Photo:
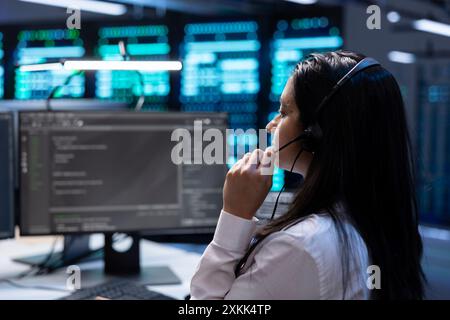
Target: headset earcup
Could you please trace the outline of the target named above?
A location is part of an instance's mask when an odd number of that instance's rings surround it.
[[[316,149],[322,138],[322,131],[320,127],[316,122],[315,124],[310,126],[306,129],[304,131],[304,137],[302,140],[302,148],[306,151],[310,152],[314,152]]]

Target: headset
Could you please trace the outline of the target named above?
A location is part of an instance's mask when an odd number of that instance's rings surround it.
[[[322,131],[317,121],[317,117],[320,113],[320,112],[324,107],[339,90],[342,86],[346,83],[356,74],[368,68],[375,66],[379,66],[381,64],[373,58],[367,57],[360,61],[337,82],[331,90],[329,94],[323,99],[317,108],[315,112],[315,122],[303,131],[304,132],[297,137],[285,144],[276,151],[278,152],[295,142],[302,140],[304,140],[305,150],[310,151],[314,151],[314,141],[311,141],[311,143],[305,143],[305,140],[312,139],[316,142],[322,138]]]
[[[314,123],[306,128],[300,135],[285,144],[279,148],[274,152],[279,152],[295,142],[302,141],[302,147],[294,159],[290,172],[292,172],[296,162],[304,150],[311,152],[314,152],[315,148],[322,137],[322,130],[317,121],[319,113],[324,107],[340,89],[344,85],[356,74],[368,68],[381,65],[378,61],[370,57],[366,57],[360,61],[337,82],[333,87],[330,92],[319,104],[315,112]],[[240,271],[245,265],[247,259],[258,243],[255,238],[253,238],[249,249],[245,255],[237,265],[235,269],[235,275],[238,276]],[[280,195],[284,191],[286,183],[284,183],[283,187],[278,193],[270,220],[274,219]]]
[[[322,130],[317,121],[319,113],[324,107],[339,90],[347,82],[355,75],[360,72],[374,66],[380,66],[380,64],[377,60],[367,57],[360,61],[337,82],[333,87],[330,92],[319,104],[315,112],[314,123],[306,128],[300,135],[280,147],[276,152],[279,152],[295,142],[300,141],[302,142],[302,147],[301,149],[294,159],[290,172],[292,172],[296,162],[304,150],[313,152],[318,143],[322,137]],[[277,197],[270,221],[274,219],[279,198],[285,187],[285,182]]]

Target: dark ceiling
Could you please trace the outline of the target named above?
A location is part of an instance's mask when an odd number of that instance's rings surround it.
[[[303,7],[284,0],[117,0],[112,2],[121,3],[127,5],[128,11],[126,15],[117,17],[83,11],[82,14],[82,20],[116,20],[145,17],[150,18],[154,16],[163,16],[167,10],[171,10],[181,12],[200,15],[240,15],[244,14],[251,15],[269,14],[275,11],[289,11],[301,9]],[[60,20],[63,24],[68,16],[65,8],[61,8],[24,2],[17,0],[0,0],[0,25],[11,24],[54,23]],[[372,3],[389,4],[398,2],[391,0],[317,0],[320,5],[332,5],[343,4],[351,2],[358,2],[368,4]],[[450,15],[450,0],[418,0],[424,3],[430,4],[444,12]]]
[[[122,0],[113,2],[126,4],[128,8],[127,15],[118,17],[86,12],[82,10],[82,19],[89,20],[95,20],[124,19],[132,17],[138,18],[143,16],[148,17],[164,15],[166,10],[178,11],[202,15],[251,14],[251,15],[269,13],[273,10],[279,10],[279,7],[295,5],[282,0],[214,0]],[[60,20],[64,22],[67,16],[66,9],[38,4],[24,2],[17,0],[0,0],[0,24],[9,24],[53,22]]]

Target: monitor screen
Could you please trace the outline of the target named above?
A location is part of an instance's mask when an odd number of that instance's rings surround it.
[[[25,112],[20,114],[21,177],[20,186],[20,199],[21,233],[30,235],[99,232],[161,230],[196,230],[215,227],[222,205],[222,188],[227,168],[225,164],[188,163],[178,164],[173,162],[172,151],[178,142],[172,140],[173,131],[180,128],[190,132],[194,132],[194,120],[201,121],[203,129],[214,128],[219,129],[225,140],[225,131],[228,124],[227,115],[223,113],[133,112]],[[195,143],[189,145],[193,152],[199,148]]]
[[[20,100],[0,100],[0,110],[5,110],[12,113],[13,118],[14,148],[14,183],[16,188],[18,188],[18,183],[19,163],[17,159],[19,159],[18,150],[18,140],[19,112],[28,111],[45,111],[47,107],[46,101],[42,100]],[[124,110],[128,108],[128,104],[123,102],[105,101],[94,99],[58,99],[51,102],[51,109],[54,110],[66,111],[75,110]]]
[[[3,34],[4,33],[0,32],[0,98],[1,100],[4,96],[4,90],[5,92],[4,85],[4,72],[5,74],[4,61],[5,51],[3,45]]]
[[[187,23],[184,28],[184,38],[180,48],[180,56],[183,63],[180,82],[180,97],[181,111],[203,111],[228,112],[231,129],[242,129],[244,133],[236,135],[234,141],[229,142],[230,147],[252,150],[257,144],[257,134],[246,131],[249,129],[256,129],[258,125],[257,113],[258,109],[258,97],[260,90],[260,70],[261,44],[258,34],[258,23],[254,21],[226,21],[222,22],[213,22]],[[237,161],[236,157],[227,160],[230,166]]]
[[[189,111],[220,111],[231,112],[230,119],[230,126],[241,128],[254,128],[256,124],[257,97],[260,89],[259,78],[259,63],[261,44],[258,38],[258,24],[254,21],[231,21],[218,23],[198,23],[186,24],[184,28],[185,33],[183,42],[181,46],[181,58],[184,64],[181,74],[180,99],[182,110]]]
[[[119,71],[104,70],[96,72],[95,93],[96,97],[103,99],[107,99],[127,102],[131,103],[139,98],[143,91],[145,98],[143,109],[160,110],[158,111],[166,110],[170,92],[170,75],[168,71],[151,72]],[[103,27],[98,30],[98,45],[96,49],[96,54],[103,60],[124,60],[119,49],[119,42],[122,41],[126,45],[126,49],[129,59],[142,61],[149,60],[155,61],[164,60],[170,60],[169,56],[171,49],[169,43],[169,32],[167,26],[163,25],[149,25],[129,26],[119,26]]]
[[[417,176],[418,198],[421,222],[433,226],[443,226],[450,229],[450,119],[449,107],[450,103],[450,64],[448,60],[435,58],[419,66],[418,86],[419,92],[417,104],[417,129],[416,134],[418,171]]]
[[[16,65],[36,64],[58,62],[64,59],[82,59],[85,55],[85,48],[78,29],[37,29],[35,30],[23,30],[18,33],[17,46],[14,54]],[[63,84],[66,80],[74,71],[68,70],[52,70],[32,72],[25,71],[21,71],[19,67],[15,69],[15,84],[14,97],[17,99],[47,99],[53,88]],[[55,94],[54,98],[65,97],[69,97],[76,98],[83,97],[85,92],[85,76],[81,74],[72,77],[69,83]]]
[[[318,16],[307,16],[291,19],[278,20],[270,44],[271,77],[269,94],[270,106],[266,121],[270,121],[277,115],[280,104],[279,100],[286,83],[289,78],[292,74],[297,63],[306,57],[309,53],[336,50],[342,47],[343,39],[339,27],[340,24],[336,17],[316,15]],[[282,189],[285,179],[283,170],[276,168],[274,173],[272,191],[278,191]]]
[[[14,185],[13,168],[14,170],[13,161],[13,119],[10,113],[1,112],[0,115],[0,239],[11,237],[14,235]]]

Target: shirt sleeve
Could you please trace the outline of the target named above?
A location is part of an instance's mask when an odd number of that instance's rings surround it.
[[[206,249],[191,281],[191,299],[315,299],[319,298],[319,284],[317,268],[312,257],[299,246],[299,240],[291,235],[283,232],[275,233],[267,238],[255,254],[250,266],[239,277],[235,277],[234,270],[238,262],[245,254],[256,227],[257,220],[247,220],[222,211],[219,220],[213,240]]]

